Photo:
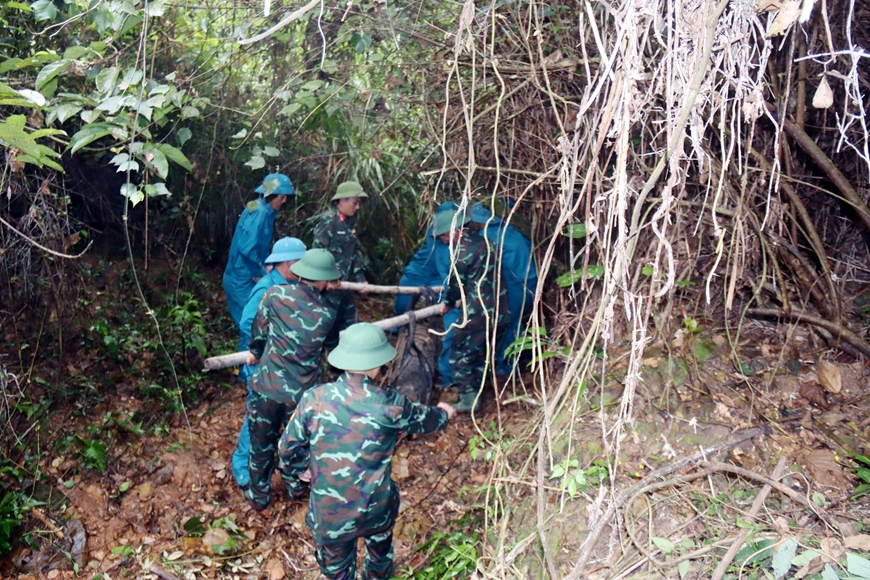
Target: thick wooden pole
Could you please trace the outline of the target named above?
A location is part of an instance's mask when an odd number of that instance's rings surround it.
[[[245,364],[250,351],[243,351],[234,353],[207,358],[204,362],[204,371],[215,370],[223,368]],[[372,323],[385,331],[408,324],[410,320],[410,314],[407,313]],[[438,304],[414,311],[415,320],[420,320],[441,314],[442,310],[442,304]]]
[[[359,283],[342,281],[339,287],[340,289],[365,292],[370,293],[393,294],[420,294],[427,290],[437,293],[441,292],[444,288],[440,286],[428,287],[392,286],[388,286]]]

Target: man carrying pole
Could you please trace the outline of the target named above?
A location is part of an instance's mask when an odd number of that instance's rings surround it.
[[[267,290],[276,285],[295,285],[299,279],[291,270],[291,266],[301,259],[306,251],[305,243],[295,238],[285,237],[275,243],[271,253],[265,260],[267,267],[271,265],[272,269],[258,281],[250,295],[241,317],[239,351],[247,349],[251,336],[251,329],[259,306]],[[232,457],[232,473],[238,485],[244,490],[250,483],[250,473],[248,467],[250,451],[250,439],[248,427],[248,418],[246,413],[239,435],[237,446]],[[251,392],[249,381],[256,367],[242,364],[239,374],[239,381],[245,384],[247,391],[246,407],[250,402]]]
[[[298,284],[273,286],[264,294],[252,328],[248,364],[259,364],[251,380],[251,396],[248,418],[251,446],[249,462],[250,484],[244,494],[257,510],[267,509],[271,502],[270,482],[275,463],[276,444],[284,427],[303,393],[319,381],[324,342],[335,322],[336,310],[324,294],[328,283],[340,277],[334,257],[325,249],[311,249],[289,268],[300,279]]]

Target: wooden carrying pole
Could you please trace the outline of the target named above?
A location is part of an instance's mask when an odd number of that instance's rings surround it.
[[[212,357],[205,359],[204,364],[204,371],[215,370],[245,364],[250,351],[243,351],[230,354]],[[410,323],[410,317],[409,312],[401,315],[378,321],[372,323],[385,331]],[[438,304],[414,311],[415,319],[418,320],[441,314],[442,310],[442,304]]]
[[[440,286],[426,287],[396,286],[388,286],[360,283],[341,281],[339,289],[355,291],[360,291],[370,293],[393,294],[420,294],[428,290],[439,294],[444,288]]]

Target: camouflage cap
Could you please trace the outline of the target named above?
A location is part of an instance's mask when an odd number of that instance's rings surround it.
[[[368,197],[359,183],[354,181],[347,181],[340,184],[337,189],[335,195],[330,199],[333,201],[340,199],[355,197],[366,198]]]
[[[435,225],[433,235],[437,237],[447,233],[456,228],[460,228],[469,222],[470,218],[465,211],[446,211],[437,215],[435,219]]]
[[[291,267],[291,272],[301,278],[313,281],[331,281],[339,279],[341,275],[337,268],[335,258],[328,250],[320,248],[307,250],[299,261],[295,262]]]
[[[383,330],[371,323],[361,322],[350,326],[341,335],[338,346],[328,355],[328,362],[333,366],[344,371],[359,372],[375,369],[393,360],[396,356],[396,350],[388,341]]]

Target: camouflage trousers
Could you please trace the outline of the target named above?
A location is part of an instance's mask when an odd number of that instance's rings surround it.
[[[330,302],[336,309],[335,321],[331,330],[324,342],[324,349],[329,350],[334,348],[338,343],[339,337],[339,333],[347,328],[351,325],[359,321],[359,316],[354,297],[353,291],[347,290],[336,290],[325,293]]]
[[[271,503],[271,479],[274,468],[278,441],[297,404],[281,402],[272,399],[252,390],[247,416],[250,441],[249,469],[250,473],[250,484],[244,495],[259,509],[265,509]],[[296,499],[289,491],[290,498]]]
[[[343,542],[323,544],[315,542],[316,558],[323,576],[331,580],[356,580],[357,544],[357,538]],[[361,578],[365,580],[387,580],[393,577],[394,570],[393,563],[392,528],[385,532],[364,537],[366,552]]]
[[[491,334],[488,335],[485,323],[477,321],[470,321],[464,328],[454,328],[452,344],[450,348],[449,363],[452,371],[454,388],[458,394],[471,393],[476,393],[482,390],[488,363],[492,361],[490,343],[492,338]],[[495,352],[499,352],[500,345],[496,345]]]

